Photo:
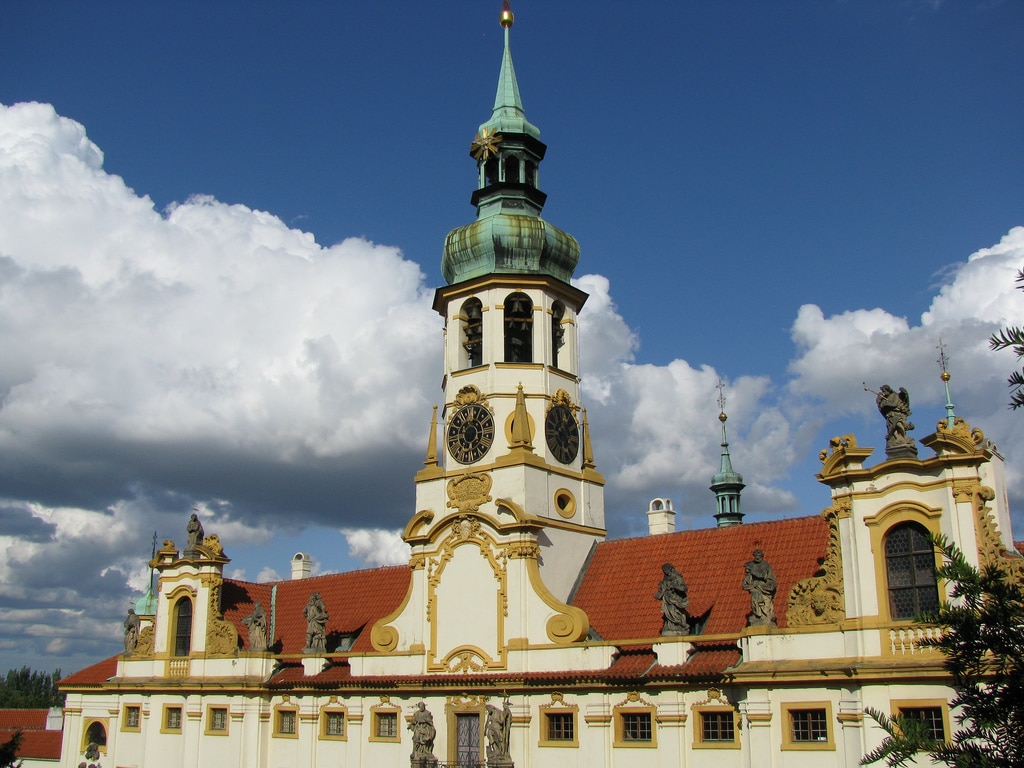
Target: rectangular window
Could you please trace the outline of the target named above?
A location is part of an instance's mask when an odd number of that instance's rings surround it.
[[[327,712],[326,715],[325,729],[324,734],[328,736],[340,737],[344,737],[345,717],[344,712]]]
[[[181,707],[169,707],[165,708],[165,716],[164,720],[165,730],[170,731],[180,731],[182,726],[182,711]]]
[[[794,743],[824,743],[829,741],[826,710],[822,709],[789,709],[791,730],[791,738]]]
[[[125,707],[124,715],[123,728],[126,730],[140,730],[141,710],[140,706],[129,705]]]
[[[279,734],[292,735],[296,734],[296,712],[289,710],[282,710],[278,712],[278,728],[277,730]]]
[[[395,739],[398,735],[397,727],[398,715],[394,712],[381,712],[376,714],[376,723],[375,734],[378,739]]]
[[[701,742],[735,742],[735,722],[733,713],[729,711],[709,711],[700,713],[701,721]]]
[[[652,741],[652,721],[650,712],[632,713],[621,713],[622,740],[625,742],[648,742]]]
[[[932,739],[938,742],[945,742],[943,715],[942,707],[936,706],[914,706],[912,707],[900,707],[899,711],[901,715],[923,721],[926,727],[926,734]]]
[[[546,714],[546,740],[551,741],[567,741],[571,742],[575,740],[574,715],[572,712],[550,712]]]
[[[227,731],[227,722],[228,712],[226,708],[218,707],[210,708],[209,715],[209,731]]]

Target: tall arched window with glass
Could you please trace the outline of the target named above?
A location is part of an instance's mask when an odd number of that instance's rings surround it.
[[[888,531],[885,540],[885,556],[890,615],[893,620],[909,620],[940,607],[935,569],[935,550],[929,540],[928,533],[924,527],[916,523],[904,523],[895,526]]]
[[[189,656],[191,648],[191,641],[193,609],[191,598],[186,597],[179,599],[175,606],[174,656]]]

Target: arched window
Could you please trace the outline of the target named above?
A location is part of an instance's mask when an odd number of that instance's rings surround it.
[[[532,187],[537,188],[537,165],[530,161],[526,161],[525,166],[526,171],[525,176],[525,183]]]
[[[923,613],[938,608],[939,601],[936,577],[934,547],[930,544],[926,529],[917,523],[904,523],[895,526],[888,531],[885,540],[885,553],[890,612],[891,619],[912,619]]]
[[[482,343],[483,339],[482,306],[480,300],[474,298],[465,302],[461,308],[463,337],[462,343],[465,351],[464,363],[465,367],[474,367],[482,364]]]
[[[554,368],[559,368],[559,349],[565,344],[564,335],[564,329],[562,323],[564,318],[565,310],[564,305],[560,302],[555,302],[552,307],[551,332],[552,364]]]
[[[175,604],[174,656],[186,656],[190,655],[191,645],[192,619],[193,615],[191,598],[183,597]]]
[[[513,156],[510,156],[505,159],[505,173],[504,180],[508,183],[520,183],[520,166],[519,159]]]
[[[105,747],[107,742],[106,728],[102,722],[94,721],[87,728],[85,736],[85,745],[94,744],[98,747]]]
[[[533,303],[528,295],[521,293],[513,293],[506,298],[504,304],[505,352],[505,362],[522,363],[532,363]]]
[[[497,158],[493,156],[485,162],[484,167],[485,185],[489,186],[498,182],[499,167]]]

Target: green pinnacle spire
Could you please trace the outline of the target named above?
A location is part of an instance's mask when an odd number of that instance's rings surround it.
[[[504,49],[493,110],[490,120],[480,126],[481,133],[486,129],[491,133],[519,133],[528,135],[536,139],[540,136],[540,130],[526,119],[510,51],[510,37],[511,19],[507,24],[503,15],[504,41]]]
[[[478,214],[475,222],[452,230],[447,236],[442,257],[441,270],[446,282],[453,284],[493,274],[547,275],[568,284],[579,259],[580,249],[575,238],[542,219],[540,214],[547,197],[539,188],[539,167],[547,148],[539,139],[540,131],[526,119],[510,52],[509,31],[515,18],[506,3],[500,19],[505,34],[504,49],[493,110],[490,119],[482,124],[469,150],[477,165],[477,188],[470,199]]]
[[[723,384],[720,379],[718,383],[719,395],[718,402],[720,410],[719,419],[722,426],[722,447],[720,471],[713,476],[710,488],[716,495],[717,511],[715,515],[719,528],[742,523],[743,514],[740,508],[741,491],[745,487],[742,476],[733,470],[729,449],[726,428],[727,417],[724,410],[725,404]]]

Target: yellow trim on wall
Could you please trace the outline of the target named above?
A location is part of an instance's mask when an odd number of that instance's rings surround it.
[[[345,705],[338,703],[336,699],[321,707],[319,713],[319,737],[322,740],[339,741],[348,741],[349,723],[348,709]],[[341,735],[328,733],[331,715],[340,715],[342,724]]]
[[[167,734],[181,734],[183,730],[184,716],[185,718],[184,707],[181,705],[175,705],[165,704],[162,708],[160,727],[160,733]],[[178,724],[175,728],[169,724],[170,720],[170,713],[176,710]]]
[[[694,749],[737,749],[741,748],[740,735],[740,720],[738,711],[732,706],[727,704],[703,704],[693,706],[692,711],[695,716],[692,745]],[[704,715],[714,713],[731,713],[733,724],[733,737],[732,741],[724,740],[712,740],[704,741],[703,736],[703,725]]]
[[[130,704],[126,703],[122,705],[120,724],[120,732],[140,732],[142,720],[142,704]],[[128,723],[128,713],[130,709],[136,710],[136,725],[131,727]]]
[[[272,734],[273,738],[280,738],[297,739],[299,721],[298,706],[290,703],[287,697],[284,702],[273,707],[272,714],[272,723],[273,727]],[[292,714],[292,731],[282,730],[283,720],[282,714]]]
[[[208,704],[206,710],[204,734],[211,736],[227,736],[229,731],[230,711],[227,704]],[[223,711],[224,723],[223,728],[218,729],[214,727],[214,711]]]
[[[568,748],[579,748],[579,730],[578,705],[566,703],[563,696],[560,692],[552,692],[550,703],[539,705],[540,731],[539,747]],[[572,719],[572,739],[552,739],[549,731],[550,719],[551,715],[569,715]]]
[[[813,701],[811,702],[794,702],[782,704],[783,728],[781,750],[786,751],[835,751],[835,727],[832,712],[832,704],[828,701]],[[823,711],[826,730],[826,739],[821,741],[802,741],[794,739],[792,712]]]
[[[613,747],[622,748],[634,748],[657,749],[657,709],[651,702],[640,697],[639,693],[635,691],[629,693],[623,701],[613,707],[614,732],[613,737]],[[625,739],[625,717],[633,715],[648,715],[650,727],[650,740]]]

